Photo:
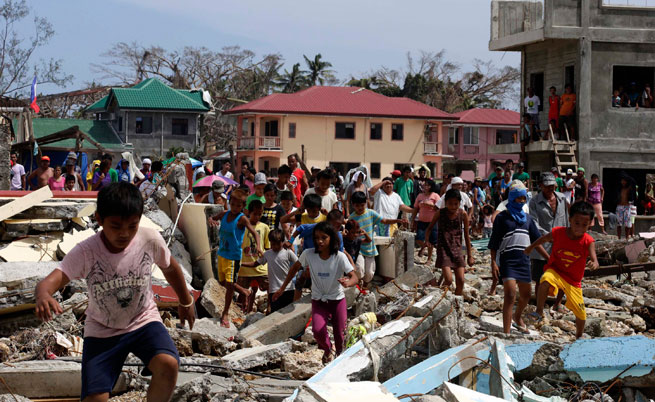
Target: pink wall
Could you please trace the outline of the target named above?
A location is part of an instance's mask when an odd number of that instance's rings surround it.
[[[487,152],[488,146],[496,144],[496,133],[497,129],[506,130],[518,130],[518,128],[510,127],[479,127],[479,138],[478,145],[467,145],[463,144],[463,130],[459,130],[459,145],[449,145],[449,127],[444,127],[443,146],[445,154],[454,156],[456,160],[464,160],[471,161],[477,158],[478,164],[478,170],[477,174],[486,177],[491,173],[492,167],[490,161],[511,159],[518,163],[519,155],[515,154],[491,154]]]

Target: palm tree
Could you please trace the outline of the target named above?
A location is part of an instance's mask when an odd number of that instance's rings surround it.
[[[305,71],[300,70],[300,62],[293,65],[291,72],[290,72],[285,69],[284,74],[280,75],[279,79],[277,80],[276,85],[281,88],[281,91],[285,93],[293,93],[308,86],[308,79]]]
[[[334,78],[333,71],[328,69],[333,65],[329,62],[320,60],[322,57],[320,53],[315,55],[314,59],[310,60],[307,56],[303,55],[308,69],[308,79],[311,85],[316,85],[317,81],[323,86],[326,80],[330,80]]]

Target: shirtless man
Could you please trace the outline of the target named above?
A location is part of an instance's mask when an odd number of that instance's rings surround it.
[[[618,218],[617,231],[617,235],[620,240],[621,236],[621,227],[625,227],[625,234],[628,239],[632,234],[632,222],[630,213],[631,205],[634,200],[634,189],[630,179],[626,176],[621,176],[621,187],[618,196],[618,202],[616,210],[616,214]]]
[[[42,156],[39,167],[30,174],[27,179],[27,182],[30,186],[32,190],[39,189],[48,185],[48,180],[54,176],[54,172],[50,166],[50,158],[47,156]],[[34,178],[37,178],[37,185],[35,189],[32,185],[32,182]]]

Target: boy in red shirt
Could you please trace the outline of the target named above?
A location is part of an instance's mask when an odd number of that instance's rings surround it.
[[[576,337],[580,338],[583,334],[586,318],[586,314],[581,286],[588,256],[591,260],[589,266],[592,270],[597,269],[599,265],[597,260],[593,238],[587,233],[594,219],[594,210],[592,205],[585,201],[575,202],[570,208],[569,215],[569,227],[559,227],[553,228],[552,232],[543,236],[524,250],[527,255],[536,247],[548,242],[553,243],[550,257],[544,269],[545,271],[541,279],[538,295],[536,314],[540,320],[543,316],[543,310],[547,296],[556,296],[559,290],[563,291],[567,298],[566,307],[573,312],[576,317]]]

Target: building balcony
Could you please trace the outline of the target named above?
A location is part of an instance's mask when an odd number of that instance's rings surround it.
[[[489,50],[508,50],[522,44],[533,43],[544,39],[544,2],[537,0],[512,1],[510,0],[492,0],[491,7],[491,35],[489,45]]]
[[[566,151],[570,150],[570,146],[565,143],[556,143],[558,142],[548,141],[538,141],[528,144],[525,149],[526,153],[535,152],[554,152],[557,146],[557,151]],[[510,144],[504,144],[490,145],[488,148],[488,154],[521,154],[521,144],[517,143],[512,143]],[[577,150],[577,145],[573,145],[573,150]]]
[[[257,137],[239,137],[237,141],[237,150],[264,150],[281,151],[280,137],[274,136],[261,136]]]

